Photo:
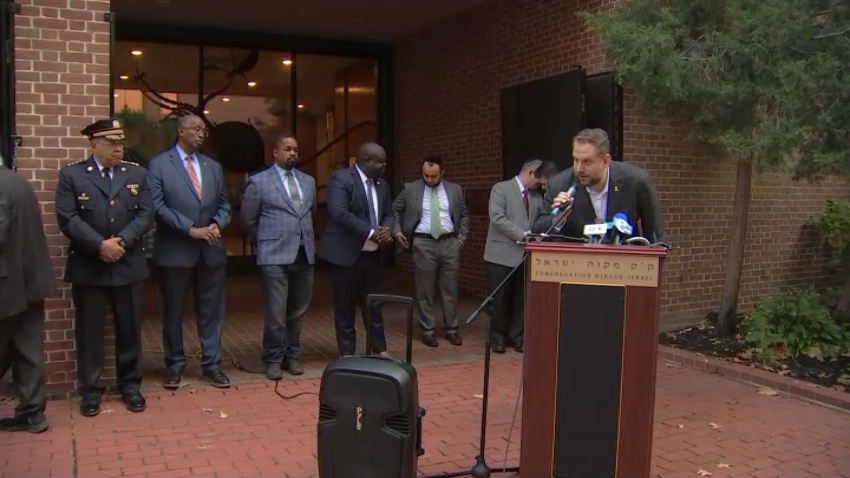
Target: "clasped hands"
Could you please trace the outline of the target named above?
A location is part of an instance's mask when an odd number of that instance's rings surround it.
[[[119,261],[123,256],[126,250],[120,245],[121,239],[120,237],[112,237],[101,242],[98,249],[100,259],[108,263],[113,263]]]
[[[206,241],[208,244],[212,244],[218,241],[221,237],[221,232],[217,224],[213,222],[210,226],[198,228],[194,227],[190,228],[189,235],[194,239]]]
[[[373,232],[369,239],[380,246],[388,244],[394,242],[391,234],[389,228],[383,226],[379,226],[377,231]]]

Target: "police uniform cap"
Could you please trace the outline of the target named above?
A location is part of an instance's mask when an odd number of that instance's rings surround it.
[[[97,121],[84,128],[80,133],[90,139],[103,138],[112,141],[120,141],[125,139],[124,131],[120,122],[114,118],[110,118]]]

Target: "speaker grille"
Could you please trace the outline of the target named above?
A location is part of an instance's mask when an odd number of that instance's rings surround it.
[[[385,423],[386,428],[397,432],[403,435],[410,435],[411,433],[412,423],[410,413],[401,413],[399,414],[391,415],[386,418]]]
[[[320,403],[319,410],[319,423],[327,422],[331,422],[337,420],[337,414],[335,410],[329,406],[323,403]]]

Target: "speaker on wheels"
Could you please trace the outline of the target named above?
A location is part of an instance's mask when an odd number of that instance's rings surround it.
[[[366,332],[366,355],[333,360],[326,366],[321,380],[319,396],[318,445],[319,478],[412,478],[416,476],[418,457],[424,453],[421,447],[421,424],[425,411],[419,406],[417,373],[411,364],[413,315],[413,298],[399,296],[373,294],[368,296],[366,310],[370,313],[375,303],[400,302],[407,306],[407,328],[406,361],[372,355],[368,326]],[[368,316],[364,323],[370,324]]]

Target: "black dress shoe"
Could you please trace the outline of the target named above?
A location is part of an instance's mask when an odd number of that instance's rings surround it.
[[[295,359],[285,359],[284,364],[287,371],[292,375],[301,375],[304,373],[304,369],[302,365],[299,360]]]
[[[87,417],[94,417],[100,413],[100,406],[99,399],[95,398],[83,398],[80,403],[80,412],[82,416]]]
[[[228,378],[222,371],[219,367],[215,369],[207,370],[203,371],[203,376],[208,379],[212,386],[219,388],[230,388],[230,382]]]
[[[462,340],[459,335],[458,332],[453,332],[446,333],[446,338],[449,343],[455,346],[459,346],[462,345]]]
[[[514,348],[516,352],[521,353],[523,352],[524,348],[522,343],[519,343],[514,345]]]
[[[497,343],[492,345],[492,348],[493,352],[498,353],[505,353],[505,345],[501,343]]]
[[[163,381],[163,387],[171,390],[179,388],[182,381],[183,375],[183,371],[178,369],[167,369]]]
[[[12,418],[8,418],[0,419],[0,430],[10,432],[24,431],[31,433],[40,433],[48,429],[49,427],[47,420],[42,414],[37,417],[30,417],[16,416]]]
[[[122,395],[122,399],[126,405],[127,409],[132,412],[143,412],[146,408],[146,401],[139,392],[128,392]]]
[[[423,344],[429,347],[438,347],[439,345],[437,339],[432,335],[426,335],[421,338],[423,339],[422,340]]]

